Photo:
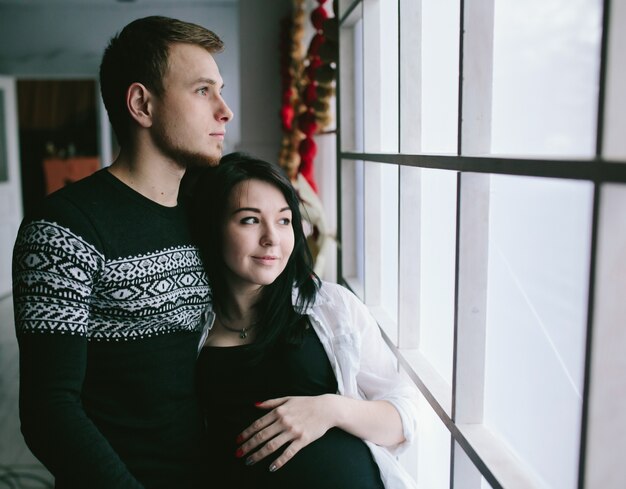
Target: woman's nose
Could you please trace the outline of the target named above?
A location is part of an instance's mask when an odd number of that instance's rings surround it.
[[[271,246],[277,244],[279,240],[277,231],[273,226],[269,225],[264,228],[264,232],[262,236],[261,241],[262,245],[267,246]]]

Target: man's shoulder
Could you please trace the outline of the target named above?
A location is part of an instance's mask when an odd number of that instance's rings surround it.
[[[58,190],[46,197],[46,203],[53,203],[57,201],[65,201],[82,203],[86,203],[111,194],[109,186],[107,184],[107,169],[100,169],[89,176],[77,181],[73,182]]]
[[[79,181],[70,184],[45,197],[38,207],[23,219],[18,236],[17,244],[25,240],[31,242],[35,240],[49,243],[59,240],[76,242],[81,241],[91,245],[97,245],[97,234],[94,229],[94,220],[92,215],[96,209],[102,209],[102,194],[107,193],[101,188],[102,184],[98,171],[96,173]]]
[[[72,213],[77,209],[82,209],[99,198],[107,193],[105,187],[102,175],[103,170],[99,170],[93,174],[78,181],[70,183],[64,187],[46,196],[35,208],[32,213],[25,217],[25,221],[46,220],[51,216],[62,215],[67,212]]]

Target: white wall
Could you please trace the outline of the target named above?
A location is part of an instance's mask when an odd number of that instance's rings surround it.
[[[241,138],[237,149],[248,152],[268,161],[277,161],[282,137],[279,111],[281,104],[281,96],[279,56],[279,45],[280,19],[290,12],[290,0],[261,1],[257,0],[239,0],[239,30],[241,34],[240,53],[241,113],[237,115],[241,128]]]

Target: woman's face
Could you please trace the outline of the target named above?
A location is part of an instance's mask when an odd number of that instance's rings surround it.
[[[281,191],[271,184],[260,180],[252,179],[237,184],[231,192],[224,219],[223,234],[223,257],[226,267],[226,279],[233,292],[258,290],[261,286],[271,284],[285,269],[294,247],[294,234],[291,220],[292,213]]]

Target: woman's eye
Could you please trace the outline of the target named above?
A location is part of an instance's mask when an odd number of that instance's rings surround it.
[[[251,224],[258,223],[258,219],[255,217],[251,216],[241,219],[240,222],[242,224]]]
[[[292,221],[288,218],[283,218],[279,220],[279,223],[285,225],[289,225],[291,222]]]

